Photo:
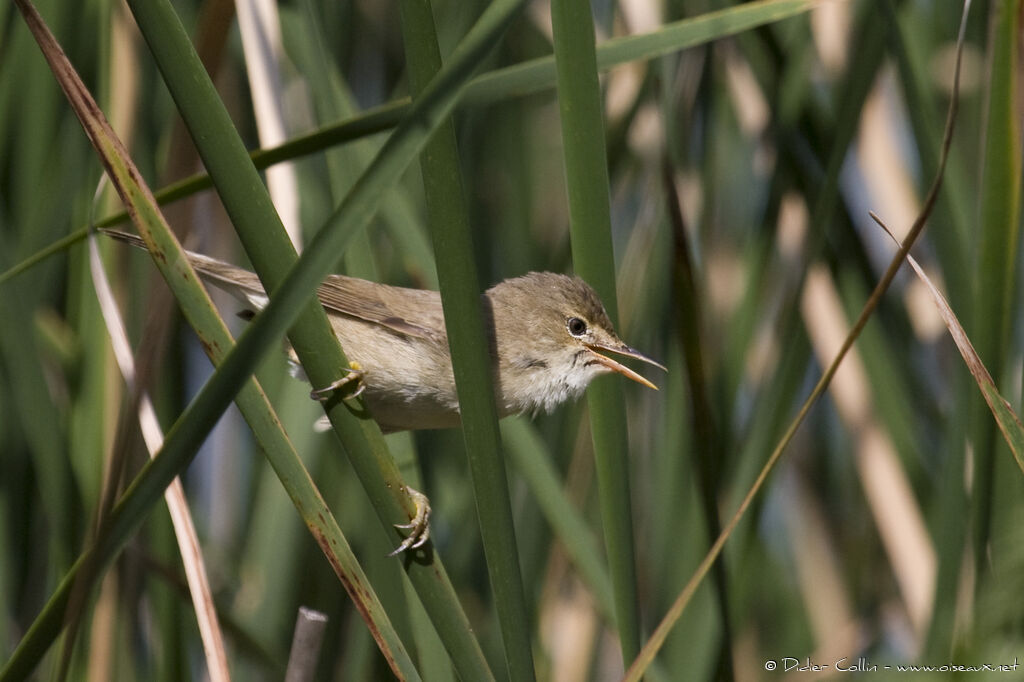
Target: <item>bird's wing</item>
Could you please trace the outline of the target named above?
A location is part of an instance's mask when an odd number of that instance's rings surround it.
[[[318,288],[318,297],[322,305],[329,311],[379,325],[405,335],[427,339],[436,340],[445,327],[439,294],[433,291],[395,287],[339,275],[330,275]]]

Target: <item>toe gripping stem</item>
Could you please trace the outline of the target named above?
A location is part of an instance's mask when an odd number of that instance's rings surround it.
[[[408,486],[404,486],[405,491],[414,502],[416,511],[412,520],[405,524],[394,524],[395,528],[411,530],[409,534],[395,550],[387,556],[395,556],[409,549],[418,549],[429,540],[430,534],[429,520],[431,512],[430,502],[424,494]]]
[[[350,362],[350,368],[342,368],[346,374],[341,378],[325,387],[319,389],[315,389],[310,392],[310,397],[314,400],[321,402],[325,402],[331,398],[335,391],[343,388],[352,382],[356,382],[357,386],[353,392],[345,397],[350,398],[355,398],[362,394],[365,390],[366,386],[364,380],[365,372],[358,363]]]

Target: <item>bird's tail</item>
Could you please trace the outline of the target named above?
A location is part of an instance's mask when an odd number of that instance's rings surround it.
[[[190,263],[202,278],[229,293],[257,312],[266,306],[268,298],[257,276],[251,272],[223,261],[190,251],[186,251]],[[98,232],[114,239],[148,251],[146,244],[140,236],[114,229],[102,228]]]

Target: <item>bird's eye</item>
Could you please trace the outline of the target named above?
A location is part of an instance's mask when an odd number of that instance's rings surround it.
[[[575,337],[579,337],[583,335],[587,332],[587,325],[585,321],[577,317],[572,317],[567,320],[567,328],[571,335]]]

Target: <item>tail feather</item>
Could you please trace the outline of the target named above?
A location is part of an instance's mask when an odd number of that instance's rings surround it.
[[[142,238],[136,235],[118,230],[109,228],[100,228],[98,232],[121,242],[126,243],[143,250],[148,250],[145,243]]]
[[[190,263],[203,279],[232,295],[255,310],[262,310],[268,302],[268,298],[257,276],[251,272],[220,260],[190,251],[186,251]],[[117,240],[148,251],[146,244],[139,236],[115,229],[103,228],[100,232]]]

